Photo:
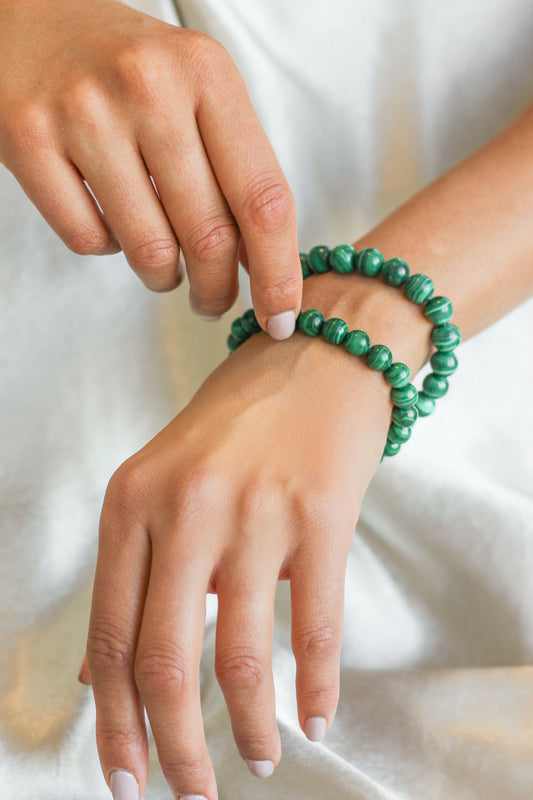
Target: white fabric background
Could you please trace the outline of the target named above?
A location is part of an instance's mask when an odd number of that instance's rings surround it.
[[[287,584],[279,584],[273,659],[283,757],[274,777],[262,782],[250,776],[235,748],[222,696],[212,673],[215,599],[210,597],[202,674],[204,719],[221,800],[338,797],[347,800],[529,800],[533,794],[533,462],[531,350],[533,302],[529,302],[459,349],[461,367],[434,416],[421,421],[401,456],[382,463],[368,492],[348,563],[341,699],[335,722],[323,744],[308,743],[297,724]],[[8,172],[0,170],[0,514],[0,796],[12,800],[96,800],[109,796],[96,758],[92,693],[75,681],[85,642],[99,511],[111,472],[183,407],[202,380],[225,355],[225,334],[238,310],[211,326],[189,313],[186,289],[162,296],[147,292],[119,255],[104,258],[74,257],[49,229]],[[409,195],[482,144],[512,119],[533,98],[533,11],[527,2],[379,0],[371,5],[351,0],[290,0],[186,0],[178,4],[182,22],[218,37],[232,53],[248,84],[252,99],[297,198],[301,248],[354,240]],[[169,797],[153,746],[147,800]],[[143,0],[131,5],[177,23],[171,0]],[[242,307],[248,306],[244,273]]]

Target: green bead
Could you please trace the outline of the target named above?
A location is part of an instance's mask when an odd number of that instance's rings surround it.
[[[370,346],[370,340],[367,334],[360,330],[352,330],[347,335],[343,343],[346,350],[350,353],[356,356],[364,355],[368,350]]]
[[[249,309],[241,316],[241,321],[243,329],[250,334],[258,332],[262,330],[256,318],[255,313],[253,309]]]
[[[418,418],[418,411],[415,405],[408,408],[402,408],[394,407],[392,413],[392,421],[400,427],[409,427],[414,425]]]
[[[409,368],[401,362],[395,362],[384,372],[384,377],[389,385],[395,388],[400,388],[409,383],[411,375]]]
[[[358,253],[355,264],[358,273],[371,277],[376,276],[380,271],[384,261],[383,256],[380,251],[374,248],[365,248]]]
[[[320,334],[324,323],[324,316],[320,311],[313,309],[300,312],[299,317],[298,315],[296,326],[306,334],[310,336],[316,336]]]
[[[409,276],[409,268],[407,264],[403,259],[397,258],[392,258],[384,262],[381,269],[381,273],[385,283],[388,285],[397,287],[403,285]]]
[[[434,296],[425,304],[424,313],[427,319],[435,325],[438,325],[447,322],[449,322],[453,315],[453,307],[451,302],[448,298],[441,296]]]
[[[447,378],[430,373],[423,379],[423,390],[426,395],[432,398],[439,398],[443,396],[447,393],[449,386]]]
[[[393,388],[391,392],[392,403],[400,408],[407,408],[413,406],[417,403],[418,395],[416,387],[412,384],[407,384],[406,386],[399,388]]]
[[[423,392],[419,392],[416,407],[420,416],[423,417],[429,416],[435,409],[436,404],[434,399],[430,397]]]
[[[426,302],[432,295],[434,291],[434,286],[433,282],[428,276],[421,274],[414,274],[409,277],[405,283],[404,289],[406,297],[413,302],[419,304]]]
[[[391,422],[388,432],[387,437],[388,441],[397,443],[402,444],[408,441],[411,436],[412,428],[407,426],[399,426]]]
[[[375,345],[370,347],[365,356],[366,363],[371,369],[379,371],[385,371],[391,366],[392,360],[392,354],[389,348],[383,345]]]
[[[461,340],[461,335],[459,329],[452,323],[448,322],[435,326],[431,334],[431,340],[440,352],[449,352],[455,349],[459,344]]]
[[[328,263],[329,249],[327,246],[322,245],[311,248],[308,255],[308,265],[313,273],[323,273],[328,272],[330,268]]]
[[[311,275],[312,271],[309,265],[308,256],[304,253],[300,253],[300,262],[302,270],[303,277],[304,279]]]
[[[229,334],[226,341],[227,341],[227,345],[230,351],[232,352],[238,348],[242,342],[244,340],[237,339],[233,334]]]
[[[330,318],[324,322],[321,333],[323,338],[328,342],[332,344],[341,344],[348,333],[348,325],[341,318]]]
[[[434,373],[437,375],[448,376],[452,375],[457,370],[458,364],[458,360],[454,353],[450,352],[440,352],[438,351],[431,356],[430,363]]]
[[[386,456],[393,456],[397,454],[401,448],[401,444],[387,440],[384,450],[383,455]]]
[[[331,269],[338,273],[350,273],[354,271],[354,262],[356,255],[356,250],[350,244],[340,244],[330,251],[328,258],[328,262]]]
[[[237,317],[231,325],[231,333],[235,338],[241,342],[247,339],[251,334],[243,328],[241,317]]]

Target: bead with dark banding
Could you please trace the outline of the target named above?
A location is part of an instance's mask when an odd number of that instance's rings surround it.
[[[453,352],[444,352],[438,351],[432,355],[430,360],[430,364],[434,373],[438,375],[447,376],[454,374],[458,366],[458,360]]]
[[[416,388],[413,384],[407,384],[406,386],[399,388],[393,388],[391,392],[392,403],[400,408],[407,408],[413,406],[417,403],[418,396],[418,392]]]
[[[242,324],[242,319],[239,317],[232,322],[231,327],[231,333],[235,338],[241,342],[245,340],[251,335],[250,332],[245,330]]]
[[[308,256],[306,253],[300,253],[300,262],[302,270],[302,274],[304,279],[311,275],[312,271],[309,265]]]
[[[337,273],[344,274],[353,272],[355,267],[354,261],[357,254],[355,248],[348,244],[341,244],[331,250],[328,257],[328,262],[331,269]]]
[[[432,279],[423,274],[414,274],[409,277],[405,283],[404,288],[406,297],[413,302],[419,304],[426,302],[432,295],[434,291],[434,285]]]
[[[348,325],[341,318],[330,318],[324,322],[321,333],[323,338],[329,343],[338,345],[342,343],[348,333]]]
[[[416,407],[420,416],[424,417],[428,416],[434,412],[436,406],[435,400],[427,395],[423,392],[419,392]]]
[[[384,372],[384,377],[389,385],[394,388],[401,388],[409,383],[411,376],[409,368],[403,362],[395,362]]]
[[[376,371],[385,371],[392,365],[392,354],[389,348],[384,345],[375,345],[370,347],[365,355],[365,359],[367,366]]]
[[[452,323],[448,322],[434,327],[431,334],[431,340],[440,352],[448,352],[452,351],[460,344],[461,336],[459,329]]]
[[[297,327],[309,336],[316,336],[320,334],[324,323],[324,317],[322,313],[315,309],[301,311],[297,319]]]
[[[253,309],[247,309],[241,317],[242,328],[250,334],[260,332],[262,329],[258,322]]]
[[[407,408],[402,408],[394,407],[392,411],[392,421],[400,427],[409,427],[414,425],[418,418],[418,411],[415,405]]]
[[[435,325],[442,324],[450,321],[453,315],[453,309],[451,301],[447,298],[442,296],[434,296],[426,304],[424,308],[424,313],[427,319]]]
[[[434,373],[430,373],[424,378],[422,387],[425,394],[430,397],[436,399],[444,396],[447,392],[449,388],[449,384],[447,378],[442,376],[436,375]]]
[[[308,254],[308,265],[312,272],[318,274],[327,272],[330,269],[328,261],[329,253],[329,248],[324,245],[312,247]]]
[[[355,267],[358,272],[369,277],[375,277],[380,271],[384,261],[383,256],[380,251],[374,248],[365,248],[358,253],[355,263]]]
[[[388,285],[396,287],[400,286],[405,283],[405,282],[409,276],[409,268],[407,264],[403,259],[397,258],[391,258],[384,262],[381,269],[381,274],[385,283]]]
[[[370,340],[368,335],[364,331],[358,330],[353,330],[349,332],[344,340],[343,345],[348,352],[356,356],[364,355],[370,347]]]
[[[398,443],[387,440],[383,453],[384,456],[393,456],[400,452],[401,447],[402,446]]]
[[[399,426],[394,423],[392,423],[389,428],[387,435],[388,441],[395,442],[399,444],[402,444],[408,441],[411,436],[412,432],[412,428],[407,426]]]

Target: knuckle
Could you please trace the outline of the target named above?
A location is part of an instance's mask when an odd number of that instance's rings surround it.
[[[126,254],[129,263],[134,269],[151,274],[176,264],[179,256],[179,248],[177,243],[174,239],[153,237],[148,236],[145,241],[128,250]]]
[[[131,671],[133,660],[133,652],[125,639],[124,630],[117,625],[116,621],[102,617],[94,619],[90,626],[87,645],[87,655],[91,676],[102,677],[111,674],[122,673]]]
[[[318,707],[327,707],[337,702],[339,694],[339,689],[338,684],[334,686],[323,686],[315,688],[307,688],[301,692],[301,697],[304,702],[308,702]]]
[[[200,461],[190,467],[177,478],[172,489],[172,496],[167,499],[166,506],[167,517],[176,524],[176,529],[189,527],[178,523],[185,521],[193,522],[199,519],[205,519],[208,513],[215,510],[219,512],[224,502],[224,488],[228,489],[227,484],[224,480],[224,475],[212,464],[208,460]]]
[[[293,648],[296,656],[320,659],[326,659],[336,655],[340,647],[341,636],[338,627],[330,622],[324,622],[307,631],[295,631]]]
[[[295,206],[293,196],[287,184],[270,178],[256,182],[249,191],[244,210],[245,216],[254,227],[267,234],[276,232],[280,229],[285,230],[295,222]]]
[[[189,691],[192,686],[192,671],[189,662],[181,652],[167,643],[152,644],[145,652],[140,652],[136,658],[134,670],[135,680],[139,689],[143,695],[177,694]]]
[[[233,257],[236,253],[239,239],[235,224],[230,219],[220,219],[205,220],[191,238],[188,249],[194,260],[207,265],[212,264],[216,265]],[[205,276],[207,281],[210,276]]]
[[[144,737],[140,731],[134,729],[108,724],[104,722],[99,724],[97,730],[97,736],[104,749],[111,745],[117,747],[121,750],[141,750],[144,746],[145,741]]]
[[[178,786],[183,783],[183,776],[187,776],[187,782],[194,786],[201,784],[206,771],[206,766],[205,759],[197,755],[185,753],[171,760],[165,759],[161,760],[161,767],[170,784]]]
[[[186,57],[188,64],[192,71],[201,81],[204,85],[220,77],[220,73],[233,63],[227,50],[219,41],[200,31],[189,30],[186,35],[186,39],[181,48],[182,54]]]
[[[107,236],[100,231],[93,229],[80,230],[70,231],[64,238],[65,243],[70,250],[79,255],[87,255],[96,254],[102,251],[109,242],[109,236]]]
[[[77,79],[64,89],[58,101],[60,116],[73,129],[78,131],[81,127],[92,135],[96,135],[101,129],[102,121],[108,114],[108,100],[104,88],[92,77],[82,77]]]
[[[258,733],[248,733],[239,740],[240,750],[245,749],[244,750],[248,757],[254,757],[258,758],[265,754],[271,754],[275,748],[275,736],[256,732]]]
[[[215,673],[220,684],[228,688],[254,688],[260,685],[265,681],[267,672],[266,667],[262,659],[252,652],[248,650],[245,651],[235,650],[224,653],[217,654],[215,664]]]
[[[122,95],[149,105],[160,105],[161,89],[161,66],[162,50],[144,42],[142,45],[130,46],[124,49],[116,55],[114,65],[114,74]]]
[[[154,482],[150,469],[145,461],[132,457],[120,466],[111,477],[106,492],[102,512],[102,516],[105,522],[108,518],[129,518],[141,509],[146,497],[151,493]]]
[[[10,118],[3,132],[6,150],[16,158],[30,159],[34,156],[42,154],[43,149],[49,148],[51,140],[52,130],[50,117],[46,110],[38,103],[27,101],[18,105],[11,111]]]

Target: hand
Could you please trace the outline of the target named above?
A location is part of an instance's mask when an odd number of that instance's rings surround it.
[[[199,692],[199,665],[204,627],[206,591],[219,594],[215,668],[228,706],[237,748],[252,770],[269,772],[280,760],[280,739],[276,723],[271,660],[274,596],[278,579],[291,580],[292,643],[297,665],[296,685],[300,725],[305,730],[308,719],[322,718],[330,727],[338,701],[345,565],[362,497],[381,457],[390,418],[390,392],[381,376],[338,348],[299,333],[284,343],[273,343],[261,333],[250,338],[209,377],[183,411],[163,431],[118,469],[108,487],[101,517],[100,540],[87,652],[97,711],[97,742],[106,781],[114,769],[134,774],[143,792],[147,781],[147,745],[143,711],[146,706],[163,771],[175,796],[194,794],[217,800],[216,784],[204,737]]]
[[[285,312],[268,330],[277,339],[290,335],[300,306],[302,281],[298,252],[294,201],[285,178],[251,104],[245,85],[228,52],[211,37],[162,22],[114,0],[0,0],[0,158],[53,229],[76,254],[103,254],[123,250],[130,265],[150,289],[166,292],[179,284],[178,256],[181,248],[187,265],[193,311],[214,318],[229,309],[238,295],[238,252],[250,265],[251,292],[257,318],[266,331],[268,319]],[[85,185],[85,179],[103,210],[103,217]]]

